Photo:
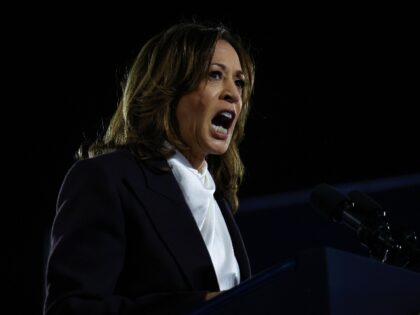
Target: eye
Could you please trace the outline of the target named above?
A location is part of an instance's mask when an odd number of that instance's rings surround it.
[[[215,71],[210,71],[209,74],[209,78],[212,80],[219,80],[221,79],[223,75],[221,71],[213,70]]]
[[[245,80],[241,79],[239,79],[235,80],[235,82],[236,86],[240,88],[242,90],[244,88],[245,84]]]

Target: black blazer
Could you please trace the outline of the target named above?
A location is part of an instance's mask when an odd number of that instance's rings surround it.
[[[45,314],[181,314],[204,299],[206,291],[219,291],[216,275],[208,251],[190,210],[171,171],[157,171],[141,162],[137,161],[129,151],[122,150],[76,162],[66,175],[58,197],[57,212],[53,225],[47,271],[47,288],[45,306]],[[250,277],[249,262],[243,242],[226,200],[216,193],[215,196],[227,224],[241,273],[241,281]],[[156,167],[168,166],[165,159],[151,162]]]

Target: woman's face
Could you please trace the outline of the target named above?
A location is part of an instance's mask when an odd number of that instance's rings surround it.
[[[196,169],[200,168],[205,159],[208,154],[220,155],[226,152],[230,143],[233,131],[242,107],[242,102],[241,93],[244,83],[244,77],[238,55],[234,49],[227,41],[219,40],[216,44],[209,71],[206,80],[203,80],[195,91],[185,95],[179,101],[176,112],[176,116],[179,124],[182,140],[187,143],[190,148],[187,152],[182,152],[190,162]]]

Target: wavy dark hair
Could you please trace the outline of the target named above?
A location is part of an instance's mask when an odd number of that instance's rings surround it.
[[[242,109],[233,133],[228,150],[222,155],[211,155],[207,157],[209,169],[215,181],[217,189],[231,204],[233,212],[239,208],[237,192],[244,173],[243,163],[240,158],[238,146],[244,135],[244,129],[249,110],[249,104],[254,84],[255,66],[252,57],[239,38],[231,33],[223,26],[209,26],[193,23],[179,23],[151,38],[141,49],[127,75],[123,88],[123,92],[116,111],[111,120],[104,136],[97,139],[84,154],[83,149],[79,150],[78,158],[92,157],[119,148],[129,148],[138,159],[145,161],[156,158],[167,158],[175,152],[165,144],[167,141],[182,152],[189,147],[181,139],[175,113],[178,102],[181,97],[197,89],[200,83],[207,78],[210,65],[217,41],[222,39],[230,43],[238,55],[245,78],[245,85],[242,91]]]

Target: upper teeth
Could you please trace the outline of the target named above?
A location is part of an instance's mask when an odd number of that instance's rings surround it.
[[[221,115],[227,117],[228,119],[232,119],[233,116],[231,112],[222,112]]]

